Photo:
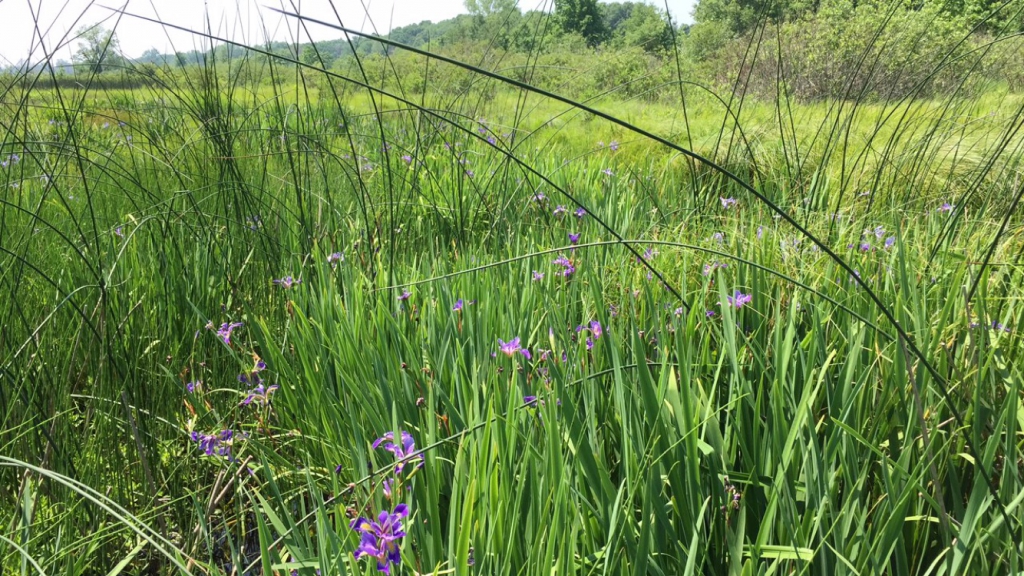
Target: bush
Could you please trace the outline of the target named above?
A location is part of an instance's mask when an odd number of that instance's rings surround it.
[[[955,89],[963,79],[960,73],[971,73],[972,82],[979,78],[961,58],[966,56],[975,42],[961,42],[969,33],[961,20],[950,18],[931,4],[917,10],[898,9],[889,15],[881,6],[870,4],[854,5],[844,2],[834,2],[825,5],[815,14],[798,21],[781,24],[726,43],[709,61],[715,83],[722,88],[735,85],[738,71],[740,91],[770,98],[775,97],[782,81],[790,96],[806,101],[833,98],[899,99],[910,96],[929,97]]]

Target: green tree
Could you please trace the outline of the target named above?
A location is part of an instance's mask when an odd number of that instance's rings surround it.
[[[517,6],[516,0],[465,0],[464,3],[472,18],[469,34],[472,39],[495,43],[504,49],[508,49],[512,44],[522,20],[522,16]]]
[[[464,4],[469,14],[476,16],[487,17],[498,14],[498,15],[506,13],[512,10],[516,9],[517,4],[516,0],[464,0]]]
[[[111,68],[123,65],[124,61],[119,52],[119,46],[116,36],[113,31],[108,31],[99,25],[81,27],[76,33],[78,37],[79,46],[74,56],[74,61],[90,73],[100,73]]]
[[[619,46],[638,47],[648,52],[657,52],[670,49],[673,43],[674,37],[670,23],[664,14],[659,10],[651,5],[634,2],[626,18],[617,23],[611,34],[614,43]]]
[[[307,65],[317,64],[319,60],[317,50],[312,44],[305,44],[302,48],[300,60]]]
[[[712,22],[725,25],[733,34],[743,34],[752,28],[760,21],[766,19],[774,21],[795,20],[807,14],[817,12],[820,0],[700,0],[694,11],[694,17],[698,24]]]
[[[555,16],[562,30],[568,33],[579,33],[590,46],[595,46],[607,39],[607,30],[596,0],[556,0],[555,7]]]

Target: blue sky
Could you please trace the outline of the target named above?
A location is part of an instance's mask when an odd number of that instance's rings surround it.
[[[43,55],[38,39],[42,35],[47,52],[55,52],[58,58],[70,59],[75,43],[66,43],[58,48],[61,38],[82,25],[103,21],[108,28],[115,26],[124,52],[134,58],[151,47],[165,53],[174,49],[181,51],[202,48],[202,41],[184,32],[171,31],[126,16],[116,23],[115,15],[95,0],[0,0],[0,66],[29,59],[39,61]],[[206,13],[216,33],[241,41],[262,42],[268,35],[277,40],[292,40],[296,33],[295,26],[263,8],[270,5],[286,8],[297,8],[301,13],[329,21],[336,21],[329,0],[107,0],[111,6],[126,6],[127,11],[149,16],[157,15],[164,21],[193,29],[205,29]],[[465,12],[463,0],[333,0],[346,25],[370,30],[367,15],[380,31],[426,20],[440,21]],[[690,22],[695,0],[669,0],[668,4],[676,22]],[[337,32],[326,29],[310,29],[314,40],[337,38]],[[546,0],[520,0],[520,8],[526,10],[548,6]],[[647,0],[659,7],[664,7],[664,0]],[[304,33],[299,33],[302,41],[308,40]],[[32,23],[40,21],[39,29]]]

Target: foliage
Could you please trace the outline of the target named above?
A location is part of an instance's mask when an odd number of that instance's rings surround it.
[[[105,30],[102,26],[95,25],[82,27],[75,32],[78,38],[79,46],[74,55],[74,61],[82,67],[88,73],[98,74],[110,69],[116,68],[123,65],[123,59],[119,53],[119,44],[114,32]]]
[[[594,46],[605,40],[608,32],[605,26],[596,0],[555,0],[555,16],[562,30],[567,33],[575,33],[581,35],[589,45]]]
[[[504,14],[517,9],[517,0],[465,0],[464,4],[469,14],[485,18],[489,16]]]
[[[739,83],[746,92],[770,97],[776,90],[779,78],[785,78],[785,88],[791,96],[804,100],[858,97],[892,99],[911,97],[929,97],[959,89],[975,89],[983,75],[972,74],[969,63],[976,59],[970,43],[957,44],[950,39],[963,38],[967,33],[959,20],[948,18],[940,9],[927,7],[916,11],[894,10],[880,20],[877,9],[869,4],[854,8],[847,4],[836,2],[807,18],[766,30],[764,34],[732,43],[711,58],[718,71],[720,85],[734,81],[734,70],[743,70]],[[965,78],[972,80],[961,86]]]
[[[654,53],[670,50],[674,44],[675,36],[666,15],[652,6],[642,3],[626,3],[618,5],[602,5],[606,24],[612,46],[621,47],[638,47],[646,51]]]
[[[45,86],[27,69],[0,77],[0,510],[0,574],[314,575],[375,573],[414,574],[1017,574],[1022,572],[1024,345],[1024,222],[1020,216],[1024,97],[1010,91],[1020,40],[975,35],[937,8],[893,12],[885,29],[865,10],[839,7],[765,29],[759,40],[729,38],[705,61],[609,42],[594,49],[578,33],[539,37],[532,53],[475,36],[473,16],[456,21],[438,52],[563,95],[533,94],[465,67],[365,42],[335,59],[329,75],[301,44],[217,48],[185,66],[156,62]],[[789,61],[789,53],[812,50],[868,61],[875,71],[835,81],[811,99],[816,78],[840,75],[823,64]],[[963,39],[952,77],[937,52]],[[317,43],[317,53],[342,55],[340,44]],[[114,77],[139,81],[119,88],[102,84]],[[856,35],[845,37],[833,26],[844,19]],[[531,28],[548,22],[527,12]]]

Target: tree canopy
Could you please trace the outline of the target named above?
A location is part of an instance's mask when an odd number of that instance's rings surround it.
[[[556,0],[555,7],[555,17],[562,30],[568,33],[579,33],[589,45],[595,46],[606,40],[608,31],[596,0]]]
[[[79,46],[74,55],[74,61],[83,67],[89,72],[98,74],[109,68],[118,66],[123,64],[123,60],[119,52],[119,46],[116,36],[113,31],[108,31],[98,25],[81,27],[76,33],[78,37]]]

